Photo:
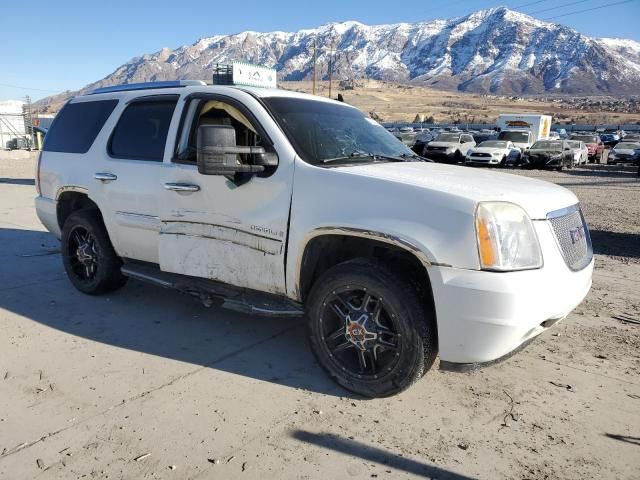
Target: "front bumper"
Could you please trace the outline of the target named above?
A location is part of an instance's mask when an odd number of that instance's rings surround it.
[[[568,268],[558,247],[548,221],[534,221],[544,256],[544,267],[540,269],[506,273],[459,269],[451,267],[433,266],[428,267],[433,293],[437,319],[440,358],[443,369],[452,370],[469,370],[504,359],[565,317],[585,298],[591,286],[593,266],[593,260],[582,270],[574,272]]]
[[[428,158],[436,162],[448,163],[452,163],[456,161],[455,152],[437,151],[431,150],[424,150],[424,157]]]
[[[477,157],[470,155],[465,158],[465,164],[484,165],[500,165],[502,158],[498,157]]]

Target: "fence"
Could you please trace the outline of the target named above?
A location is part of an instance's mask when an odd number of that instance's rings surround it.
[[[460,124],[448,123],[436,124],[399,122],[395,123],[389,122],[383,122],[382,125],[389,128],[393,127],[397,128],[406,127],[438,128],[453,127],[469,130],[492,129],[496,128],[498,124]],[[559,124],[553,124],[551,129],[564,129],[568,132],[577,131],[595,131],[598,129],[609,129],[624,130],[628,132],[635,131],[640,131],[640,125],[636,124],[624,124],[620,125],[610,124],[575,124],[571,125]]]

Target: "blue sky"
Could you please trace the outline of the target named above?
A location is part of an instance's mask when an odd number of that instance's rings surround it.
[[[640,0],[631,0],[624,4],[585,13],[572,12],[616,2],[621,0],[525,0],[503,1],[479,0],[429,0],[400,2],[387,0],[324,0],[316,2],[305,0],[248,0],[184,2],[176,1],[111,0],[106,2],[91,2],[75,0],[32,0],[25,4],[19,1],[6,2],[0,10],[0,38],[2,46],[0,69],[0,99],[21,98],[28,94],[35,99],[68,89],[73,90],[104,77],[134,56],[168,47],[174,48],[206,36],[235,33],[246,30],[265,31],[279,30],[290,31],[317,26],[332,21],[355,20],[370,24],[420,21],[464,15],[476,10],[501,5],[541,18],[570,13],[555,20],[590,36],[610,36],[640,40]]]

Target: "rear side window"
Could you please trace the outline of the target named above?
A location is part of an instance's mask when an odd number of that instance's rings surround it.
[[[110,145],[110,153],[113,157],[162,162],[169,127],[178,99],[166,99],[168,100],[138,101],[130,104],[123,112],[112,134]]]
[[[101,100],[95,101],[72,103],[67,103],[58,114],[45,138],[43,149],[45,151],[71,153],[87,153],[101,129],[117,104],[119,100]]]

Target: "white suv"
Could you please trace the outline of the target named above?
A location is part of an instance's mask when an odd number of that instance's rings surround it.
[[[122,288],[128,277],[187,292],[210,304],[218,300],[228,307],[264,315],[306,315],[311,347],[328,374],[346,388],[367,396],[387,396],[406,389],[430,368],[439,352],[441,369],[468,370],[505,358],[576,308],[590,288],[593,264],[590,237],[575,195],[561,187],[533,179],[430,163],[415,155],[384,128],[349,105],[317,97],[275,89],[205,85],[198,81],[111,87],[71,100],[58,114],[48,134],[38,163],[36,208],[42,223],[61,241],[64,264],[72,285],[90,295]]]

